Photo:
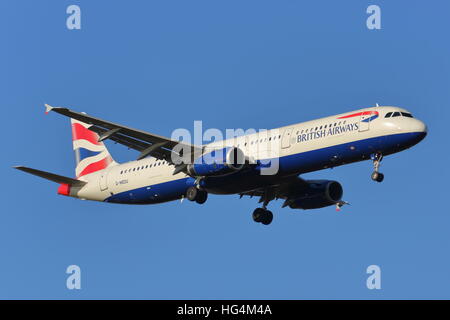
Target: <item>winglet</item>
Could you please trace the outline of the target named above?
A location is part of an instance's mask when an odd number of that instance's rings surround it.
[[[47,104],[45,104],[46,109],[45,113],[48,114],[54,107],[51,106]]]
[[[340,200],[342,201],[338,201],[336,204],[336,211],[338,211],[339,212],[344,205],[350,205],[350,203]]]

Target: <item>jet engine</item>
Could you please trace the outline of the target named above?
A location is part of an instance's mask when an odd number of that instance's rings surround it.
[[[289,207],[293,209],[314,209],[334,205],[340,201],[343,195],[343,189],[340,183],[336,181],[322,180],[310,180],[305,182],[308,183],[307,187],[302,189],[301,192],[294,197],[289,201]]]
[[[188,174],[192,176],[217,176],[229,174],[240,170],[246,165],[245,156],[242,150],[236,147],[227,147],[218,150],[214,150],[206,153],[194,161],[194,163],[187,166]]]

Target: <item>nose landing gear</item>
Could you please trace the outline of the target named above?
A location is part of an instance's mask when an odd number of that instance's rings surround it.
[[[384,174],[382,173],[376,172],[374,171],[371,176],[372,180],[376,181],[377,182],[382,182],[384,179]]]
[[[373,161],[374,170],[372,174],[371,175],[371,179],[377,182],[382,182],[384,179],[384,174],[380,173],[379,171],[379,167],[383,157],[381,153],[377,153],[371,156],[371,157]]]

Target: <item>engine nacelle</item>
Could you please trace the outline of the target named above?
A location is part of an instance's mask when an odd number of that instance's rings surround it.
[[[340,183],[336,181],[322,180],[307,180],[308,186],[301,193],[300,195],[295,197],[289,204],[290,208],[297,209],[313,209],[320,208],[328,206],[333,205],[340,201],[343,195],[343,189]]]
[[[234,147],[228,147],[221,149],[212,151],[204,154],[193,163],[188,165],[187,168],[189,175],[194,176],[214,176],[225,175],[242,169],[245,165],[245,157],[243,152],[241,149]]]

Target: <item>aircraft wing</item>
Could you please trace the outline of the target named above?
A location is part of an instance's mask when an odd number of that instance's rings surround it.
[[[52,111],[60,114],[80,121],[91,125],[88,129],[95,132],[100,136],[100,141],[110,139],[127,147],[141,152],[137,160],[150,156],[171,162],[172,149],[177,145],[181,147],[185,150],[190,150],[191,155],[203,153],[201,147],[188,144],[173,140],[169,138],[143,131],[135,129],[111,122],[87,115],[87,114],[74,111],[67,108],[56,107],[52,107],[46,104],[46,113]]]

